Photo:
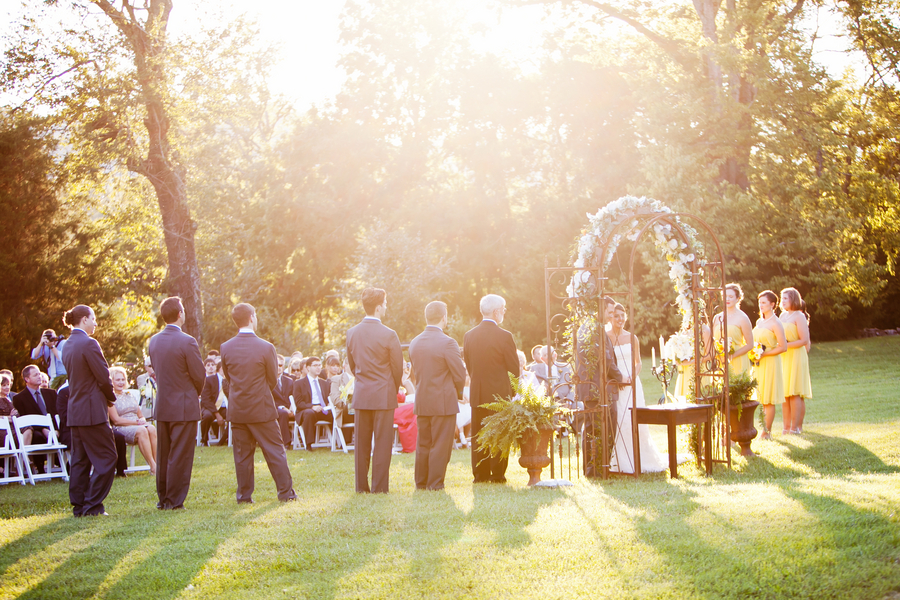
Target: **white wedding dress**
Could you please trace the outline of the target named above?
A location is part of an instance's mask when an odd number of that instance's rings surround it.
[[[611,470],[623,473],[634,473],[634,449],[633,445],[631,409],[632,405],[632,386],[620,387],[617,411],[616,444],[611,459]],[[639,426],[641,472],[662,472],[668,468],[667,457],[659,452],[651,438],[648,424]],[[632,379],[636,386],[636,403],[638,407],[645,407],[645,400],[640,377],[632,378],[631,371],[631,343],[614,346],[618,367],[625,379]]]

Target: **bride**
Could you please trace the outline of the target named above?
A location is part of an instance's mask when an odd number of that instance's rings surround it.
[[[641,364],[639,342],[636,336],[624,329],[627,318],[625,307],[617,303],[614,308],[613,318],[607,327],[607,333],[613,345],[617,365],[627,381],[632,381],[636,391],[636,406],[641,407],[646,406],[640,376]],[[634,473],[634,453],[631,412],[632,402],[632,385],[620,387],[617,409],[616,443],[611,460],[611,470],[623,473]],[[650,436],[649,427],[645,425],[639,425],[641,472],[663,472],[669,467],[667,462],[657,449]],[[632,374],[632,353],[634,353],[634,374]]]

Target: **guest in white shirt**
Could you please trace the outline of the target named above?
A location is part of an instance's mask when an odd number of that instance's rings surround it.
[[[293,394],[297,411],[296,419],[303,429],[307,450],[312,451],[312,445],[315,440],[315,426],[317,422],[325,421],[332,424],[334,420],[334,414],[333,407],[328,403],[331,381],[318,378],[322,368],[322,361],[317,357],[308,357],[306,361],[307,374],[294,382]]]

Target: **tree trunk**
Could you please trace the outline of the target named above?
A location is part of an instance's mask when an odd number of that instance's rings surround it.
[[[200,275],[195,252],[195,237],[196,225],[191,219],[184,179],[185,169],[172,160],[168,134],[170,126],[164,100],[167,94],[164,50],[168,20],[172,7],[172,0],[151,0],[145,6],[147,16],[143,23],[138,19],[134,7],[126,0],[121,10],[115,8],[109,0],[89,0],[104,12],[127,38],[133,52],[138,81],[147,113],[144,123],[149,137],[146,158],[139,160],[133,157],[128,162],[129,169],[146,177],[154,187],[163,224],[169,269],[168,292],[181,297],[185,308],[184,330],[195,337],[202,347],[202,302],[200,288]]]

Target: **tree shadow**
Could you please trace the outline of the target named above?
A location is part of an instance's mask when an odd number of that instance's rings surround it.
[[[495,531],[497,544],[505,548],[518,548],[531,542],[531,537],[527,529],[534,521],[540,509],[566,497],[565,493],[558,489],[548,488],[512,488],[506,485],[492,484],[473,484],[473,508],[469,516],[470,520]]]
[[[55,597],[90,597],[101,591],[110,597],[127,597],[137,595],[162,599],[178,597],[214,554],[221,543],[236,533],[249,522],[274,509],[274,506],[261,505],[256,507],[236,509],[231,521],[224,521],[219,514],[198,519],[196,514],[178,511],[160,514],[158,518],[143,523],[136,519],[129,519],[72,553],[46,577],[19,597],[27,599],[43,599]],[[96,517],[89,519],[68,519],[76,524],[71,530],[108,527],[109,520],[116,517]],[[144,544],[158,549],[148,556],[141,556]],[[104,584],[110,576],[116,577],[118,569],[123,573],[108,588]],[[45,549],[47,540],[38,540]],[[142,529],[140,536],[135,534],[135,529]],[[204,535],[190,535],[199,531]],[[39,534],[33,531],[31,537]]]
[[[779,440],[780,444],[788,449],[788,457],[795,462],[803,464],[821,474],[874,473],[885,474],[900,473],[900,467],[886,464],[879,456],[856,442],[845,438],[808,432],[804,432],[795,444]]]

